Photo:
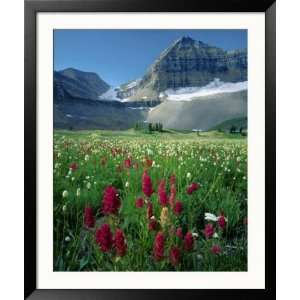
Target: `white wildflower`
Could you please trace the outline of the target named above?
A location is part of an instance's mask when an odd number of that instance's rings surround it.
[[[212,221],[216,222],[218,219],[219,218],[215,215],[211,213],[205,213],[205,220]]]
[[[129,187],[129,183],[130,182],[126,181],[125,186],[126,188]]]
[[[64,198],[67,198],[69,193],[68,192],[67,190],[64,190],[62,194],[63,199]]]
[[[198,260],[202,260],[203,258],[204,257],[200,254],[197,254],[197,258]]]
[[[192,235],[196,240],[199,236],[198,233],[194,232],[193,231]]]
[[[76,192],[76,196],[79,197],[80,195],[80,188],[77,188]]]
[[[89,159],[89,155],[87,153],[85,156],[85,161],[88,161]]]
[[[147,149],[147,153],[148,155],[152,155],[153,153],[154,152],[150,149]]]
[[[68,236],[66,236],[65,239],[66,242],[70,242],[71,240],[72,239]]]
[[[217,233],[216,232],[213,234],[213,238],[218,238],[219,237]]]
[[[186,176],[189,180],[192,176],[190,172],[188,172]]]
[[[91,188],[91,183],[89,181],[86,186],[88,190],[89,189]]]

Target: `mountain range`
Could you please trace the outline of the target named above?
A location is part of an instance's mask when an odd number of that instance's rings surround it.
[[[243,49],[232,51],[226,51],[220,48],[214,47],[188,37],[181,37],[166,49],[160,55],[146,71],[143,77],[123,84],[118,87],[112,87],[95,73],[85,72],[71,68],[60,71],[54,71],[54,128],[92,129],[126,129],[134,126],[135,122],[161,122],[165,127],[175,129],[195,129],[208,130],[227,120],[247,117],[247,51]]]

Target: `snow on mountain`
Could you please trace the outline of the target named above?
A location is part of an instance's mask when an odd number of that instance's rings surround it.
[[[178,101],[190,101],[196,98],[211,95],[223,93],[229,93],[236,92],[244,90],[247,90],[247,86],[248,82],[247,81],[239,82],[231,83],[233,82],[223,82],[216,78],[207,85],[202,87],[186,87],[175,89],[168,89],[161,93],[160,93],[159,97],[167,100]]]
[[[121,101],[121,100],[118,96],[117,91],[115,87],[110,87],[109,90],[99,96],[99,99],[102,100],[108,100]]]
[[[136,87],[141,81],[141,79],[137,79],[133,81],[132,81],[128,84],[127,84],[125,88],[128,89],[130,89]]]

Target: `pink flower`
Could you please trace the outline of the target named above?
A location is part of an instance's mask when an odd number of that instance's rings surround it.
[[[166,191],[165,184],[165,180],[161,180],[158,187],[158,191],[159,201],[162,206],[166,206],[168,202],[168,197]]]
[[[203,232],[206,238],[207,239],[212,237],[215,231],[213,225],[211,224],[206,224],[204,229]]]
[[[124,160],[124,164],[125,168],[130,168],[132,164],[131,159],[129,158]]]
[[[194,241],[194,240],[193,236],[191,232],[187,232],[184,238],[184,246],[185,250],[189,251],[193,249]]]
[[[110,214],[116,214],[118,211],[120,207],[121,203],[119,197],[118,192],[113,186],[109,186],[105,189],[102,203],[102,210],[103,214],[107,215]]]
[[[142,178],[142,189],[144,193],[147,197],[151,197],[151,196],[153,193],[154,192],[152,188],[152,184],[151,179],[147,172],[148,171],[144,171]]]
[[[223,229],[226,227],[226,220],[223,213],[220,213],[222,214],[218,217],[218,221],[217,221],[220,228]]]
[[[110,228],[111,227],[107,224],[103,224],[96,232],[96,242],[100,247],[101,251],[106,252],[107,252],[111,249],[113,242],[112,234]]]
[[[124,234],[122,230],[121,229],[117,229],[115,233],[114,242],[114,243],[116,250],[118,256],[124,256],[126,252],[127,248],[127,244],[126,243]]]
[[[176,196],[176,187],[174,183],[172,184],[171,185],[170,192],[169,203],[172,209],[174,206],[174,204]]]
[[[179,215],[181,214],[183,210],[183,206],[182,202],[178,201],[176,201],[175,204],[174,209],[173,207],[174,214],[178,216]]]
[[[220,254],[221,252],[222,251],[220,246],[218,245],[213,245],[211,249],[211,252],[214,254]]]
[[[170,261],[173,266],[175,266],[179,264],[181,257],[180,249],[178,247],[174,246],[173,246],[170,251]]]
[[[146,157],[144,162],[146,163],[144,164],[145,166],[150,168],[152,166],[153,162],[154,161]]]
[[[76,171],[78,168],[78,164],[74,162],[70,164],[70,168],[72,171]]]
[[[176,177],[174,174],[170,176],[170,185],[173,185],[174,184],[175,186],[176,182]]]
[[[183,239],[183,235],[182,228],[180,227],[178,228],[177,228],[176,232],[176,236],[181,239]]]
[[[192,184],[188,186],[187,191],[188,194],[191,194],[195,191],[199,189],[200,185],[197,183],[193,182]]]
[[[138,198],[135,203],[135,206],[138,208],[142,208],[144,204],[144,199],[142,198]]]
[[[148,226],[149,231],[156,231],[158,228],[158,221],[157,223],[156,219],[150,219]]]
[[[84,211],[84,226],[87,228],[93,228],[95,224],[95,218],[93,214],[93,211],[91,207],[86,207]]]
[[[151,202],[148,202],[147,205],[147,218],[150,219],[153,215],[153,206]]]
[[[164,236],[162,232],[158,232],[155,238],[153,249],[154,259],[157,261],[159,261],[163,259],[164,255],[164,244],[165,240]]]

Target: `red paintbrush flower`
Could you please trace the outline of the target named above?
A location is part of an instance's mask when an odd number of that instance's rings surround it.
[[[159,201],[162,206],[166,206],[168,202],[168,197],[166,191],[165,184],[165,180],[161,180],[158,187],[158,191]]]
[[[183,210],[183,206],[182,202],[178,201],[176,201],[173,209],[174,214],[177,215],[177,216],[181,214]]]
[[[220,254],[221,252],[222,251],[220,246],[218,245],[213,245],[211,249],[211,252],[214,254]]]
[[[174,183],[171,185],[170,192],[169,203],[172,209],[174,206],[174,204],[176,196],[176,187]]]
[[[226,220],[224,216],[223,211],[219,217],[218,216],[218,221],[217,221],[220,228],[223,229],[226,227]]]
[[[203,232],[206,238],[207,239],[212,237],[215,231],[213,225],[211,224],[206,224],[204,229]]]
[[[130,158],[124,160],[124,164],[125,168],[131,168],[132,163]]]
[[[153,249],[154,260],[158,261],[162,260],[164,256],[164,244],[165,240],[164,236],[162,232],[158,232],[155,238]]]
[[[153,204],[150,202],[148,202],[147,205],[147,218],[150,219],[153,215]]]
[[[91,207],[85,207],[84,214],[84,226],[87,228],[93,228],[95,224],[95,218],[93,214],[93,211]]]
[[[176,184],[176,177],[173,173],[173,175],[171,175],[169,181],[170,181],[170,185]]]
[[[137,200],[136,198],[135,206],[138,208],[142,208],[144,204],[144,202],[143,198],[138,198]]]
[[[193,182],[192,184],[188,186],[187,191],[188,194],[191,194],[195,191],[199,189],[200,185],[197,183]]]
[[[101,251],[106,252],[108,252],[111,248],[113,243],[113,239],[109,224],[103,224],[96,232],[96,242],[100,247]]]
[[[180,249],[178,247],[174,246],[173,246],[170,251],[170,261],[173,266],[175,266],[179,264],[181,257]]]
[[[154,161],[146,157],[144,161],[145,162],[145,166],[149,168],[152,166],[153,162]]]
[[[115,233],[114,242],[114,243],[116,250],[118,256],[124,256],[126,252],[127,248],[127,244],[126,243],[124,234],[122,230],[121,229],[117,229]]]
[[[105,189],[102,203],[102,210],[103,214],[107,215],[110,214],[115,214],[117,213],[119,208],[120,208],[121,203],[119,197],[118,192],[113,186],[109,186]]]
[[[144,193],[147,197],[151,197],[152,193],[154,192],[152,188],[152,184],[151,179],[147,172],[148,171],[144,171],[142,178],[142,189]]]
[[[72,163],[71,163],[69,167],[72,171],[76,171],[78,168],[78,164],[74,162]]]
[[[185,250],[189,251],[193,249],[194,240],[193,236],[191,232],[187,232],[184,238],[184,246]]]
[[[180,227],[178,228],[177,228],[176,232],[176,236],[181,239],[183,239],[183,235],[182,228]]]
[[[156,219],[155,218],[151,218],[148,225],[148,230],[151,231],[156,231],[158,228],[158,223]]]

